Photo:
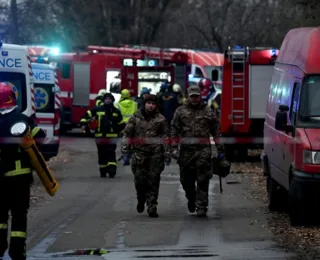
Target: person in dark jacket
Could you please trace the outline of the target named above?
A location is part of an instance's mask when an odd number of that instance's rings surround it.
[[[29,156],[20,145],[20,137],[16,137],[12,134],[11,130],[14,125],[18,123],[23,122],[28,125],[31,135],[35,140],[37,144],[42,139],[46,137],[45,132],[35,124],[31,118],[19,112],[17,105],[17,101],[16,96],[10,85],[6,83],[0,83],[0,174],[0,259],[8,248],[8,227],[9,211],[11,211],[11,228],[10,239],[9,256],[14,260],[26,260],[27,220],[27,215],[30,204],[30,189],[33,182],[32,167]]]
[[[135,101],[137,102],[138,109],[139,109],[143,106],[144,98],[145,96],[150,94],[150,90],[146,88],[142,88],[141,93],[140,91],[140,96],[138,98],[137,97]]]
[[[168,122],[169,126],[170,126],[175,111],[179,106],[177,95],[173,90],[173,88],[171,84],[170,83],[167,87],[167,91],[162,94],[161,97],[160,104],[162,105],[159,105],[161,114],[164,115],[164,116]]]
[[[103,98],[104,104],[87,111],[81,120],[82,127],[86,127],[87,123],[93,118],[97,118],[98,125],[95,131],[95,137],[98,153],[98,160],[100,173],[100,177],[105,178],[108,173],[110,178],[112,178],[116,175],[117,167],[116,153],[117,143],[117,139],[119,136],[119,134],[122,130],[120,124],[123,118],[120,111],[114,106],[115,97],[110,93],[106,93]]]

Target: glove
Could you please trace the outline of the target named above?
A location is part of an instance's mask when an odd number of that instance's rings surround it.
[[[168,166],[170,165],[171,161],[171,156],[165,156],[165,160],[163,161],[165,161],[165,165]]]
[[[86,133],[87,126],[86,125],[82,125],[81,128],[82,133]]]
[[[218,153],[218,154],[217,158],[221,160],[223,160],[225,158],[225,154],[223,153]]]
[[[173,158],[177,160],[178,160],[179,156],[179,151],[177,150],[173,150],[172,155],[171,153],[172,157]]]
[[[127,164],[125,165],[129,164],[130,160],[129,155],[123,155],[123,160],[124,164]]]

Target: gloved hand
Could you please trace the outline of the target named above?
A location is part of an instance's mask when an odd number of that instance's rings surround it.
[[[130,159],[129,155],[123,155],[123,161],[125,165],[128,165],[130,161]]]
[[[171,156],[169,155],[167,156],[165,156],[165,160],[163,161],[165,161],[165,165],[168,166],[170,165],[171,161]]]
[[[225,154],[223,153],[218,153],[217,158],[221,160],[225,159]]]
[[[85,134],[86,132],[87,126],[86,125],[82,125],[81,128],[82,133]]]
[[[176,159],[177,161],[179,157],[179,150],[173,150],[171,154],[172,158]]]

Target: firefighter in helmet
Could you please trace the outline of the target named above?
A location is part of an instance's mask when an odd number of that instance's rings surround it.
[[[123,117],[121,124],[126,124],[131,116],[137,111],[137,102],[131,100],[131,95],[128,89],[123,89],[121,92],[121,96],[119,101],[116,105],[116,108],[119,109]]]
[[[125,127],[128,121],[138,109],[137,108],[138,106],[136,101],[131,100],[131,95],[129,90],[127,89],[123,89],[121,92],[121,97],[119,101],[116,105],[116,108],[119,109],[123,117],[123,119],[120,123],[122,129],[125,129]],[[125,157],[124,160],[124,165],[129,165],[130,163],[130,157]]]
[[[150,90],[147,88],[145,87],[144,86],[140,92],[140,96],[136,98],[136,100],[134,101],[136,101],[138,105],[138,109],[139,109],[143,106],[144,98],[145,96],[150,94]]]
[[[97,96],[95,100],[95,105],[98,106],[102,105],[104,104],[103,99],[104,95],[106,94],[106,90],[104,89],[100,89]]]
[[[36,125],[32,119],[20,112],[17,103],[17,97],[10,83],[0,82],[0,173],[0,257],[3,256],[8,247],[8,221],[9,211],[11,211],[11,228],[9,254],[12,259],[26,259],[27,217],[30,201],[30,187],[33,182],[32,167],[29,156],[20,145],[21,136],[16,136],[13,132],[13,127],[19,123],[24,123],[28,126],[32,136],[37,143],[38,138],[45,138],[45,132]]]
[[[177,97],[177,101],[179,106],[182,105],[183,105],[185,98],[183,93],[179,84],[174,84],[173,87],[173,92],[175,92]]]
[[[215,93],[214,83],[209,79],[207,78],[202,78],[198,83],[198,87],[199,87],[201,91],[201,95],[203,102],[204,102],[208,105],[207,106],[211,108],[215,114],[219,117],[218,114],[219,107],[218,103],[214,100],[212,100],[212,97]]]
[[[116,175],[117,167],[116,158],[117,138],[121,130],[120,123],[123,119],[121,113],[114,105],[115,97],[110,93],[106,93],[103,98],[104,104],[87,111],[81,120],[82,127],[86,127],[87,123],[94,118],[96,118],[98,122],[98,125],[95,131],[95,137],[98,153],[98,160],[100,173],[100,177],[105,178],[108,173],[110,178],[112,178]]]

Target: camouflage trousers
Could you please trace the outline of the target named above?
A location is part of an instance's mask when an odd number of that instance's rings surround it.
[[[147,202],[148,212],[156,211],[158,203],[158,198],[160,182],[160,176],[164,168],[164,158],[163,154],[154,154],[151,156],[143,154],[133,153],[132,158],[131,168],[134,176],[134,181],[137,197],[138,202]]]
[[[185,192],[186,197],[188,201],[195,204],[197,208],[202,209],[207,209],[208,205],[208,196],[209,182],[213,175],[211,169],[211,148],[206,147],[199,150],[189,149],[181,149],[178,161],[180,168],[180,181],[183,188]]]

